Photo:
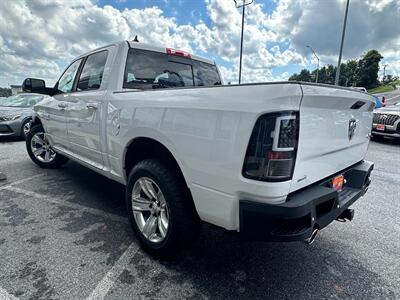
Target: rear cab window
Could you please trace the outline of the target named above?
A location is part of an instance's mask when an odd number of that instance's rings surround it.
[[[136,49],[129,49],[126,63],[123,87],[135,89],[155,89],[166,88],[187,87],[202,86],[221,85],[221,80],[217,68],[213,65],[183,57],[171,55],[164,53],[146,50]]]
[[[208,86],[221,85],[221,80],[216,66],[199,61],[193,60],[193,68],[195,84],[197,86]]]

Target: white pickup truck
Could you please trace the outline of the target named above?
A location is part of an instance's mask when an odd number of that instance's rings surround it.
[[[368,190],[373,163],[364,160],[367,151],[371,129],[374,98],[358,91],[331,86],[294,82],[230,85],[222,86],[218,69],[212,61],[169,48],[159,48],[135,42],[124,41],[89,52],[75,59],[63,73],[54,88],[46,88],[43,80],[28,77],[23,84],[24,90],[49,95],[35,107],[31,130],[27,139],[27,150],[32,160],[42,168],[55,168],[72,159],[107,177],[126,185],[126,205],[133,229],[146,250],[154,255],[166,255],[189,243],[198,233],[202,221],[238,232],[251,239],[271,241],[313,241],[317,232],[335,220],[351,220],[354,212],[348,207]]]

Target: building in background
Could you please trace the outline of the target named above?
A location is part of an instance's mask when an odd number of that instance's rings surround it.
[[[12,95],[16,95],[17,94],[22,93],[22,85],[10,85]]]

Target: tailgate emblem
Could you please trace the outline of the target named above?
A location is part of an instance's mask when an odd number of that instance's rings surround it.
[[[348,135],[349,141],[353,138],[357,125],[357,121],[354,119],[350,119],[349,122],[348,131]]]

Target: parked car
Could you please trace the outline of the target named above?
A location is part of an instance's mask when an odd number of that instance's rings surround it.
[[[383,103],[381,101],[378,96],[374,95],[372,95],[375,99],[375,108],[378,109],[383,107]]]
[[[384,107],[386,106],[385,102],[385,98],[383,95],[381,98],[378,96],[371,94],[375,99],[375,108],[379,108]],[[364,87],[351,87],[353,88],[363,92],[368,93],[366,88]]]
[[[383,108],[374,111],[373,122],[372,133],[374,137],[385,137],[400,138],[400,102],[393,105]]]
[[[230,230],[239,232],[250,239],[273,241],[313,241],[317,232],[335,220],[352,220],[354,211],[348,208],[368,190],[373,163],[364,160],[367,151],[371,129],[374,98],[369,95],[355,90],[327,85],[293,82],[232,85],[222,86],[217,66],[210,60],[181,51],[125,41],[95,50],[76,58],[63,73],[54,88],[47,88],[43,80],[30,78],[24,81],[23,90],[38,91],[51,95],[34,107],[35,114],[26,144],[28,153],[34,163],[44,168],[57,168],[72,159],[103,175],[126,185],[126,203],[128,215],[133,229],[144,248],[152,254],[167,255],[188,244],[196,237],[202,221]]]
[[[364,87],[353,87],[353,88],[361,91],[367,93],[367,89]]]
[[[0,100],[0,136],[17,136],[25,138],[30,129],[30,123],[32,119],[32,107],[44,98],[44,95],[31,93],[24,94],[20,94],[1,99]]]

